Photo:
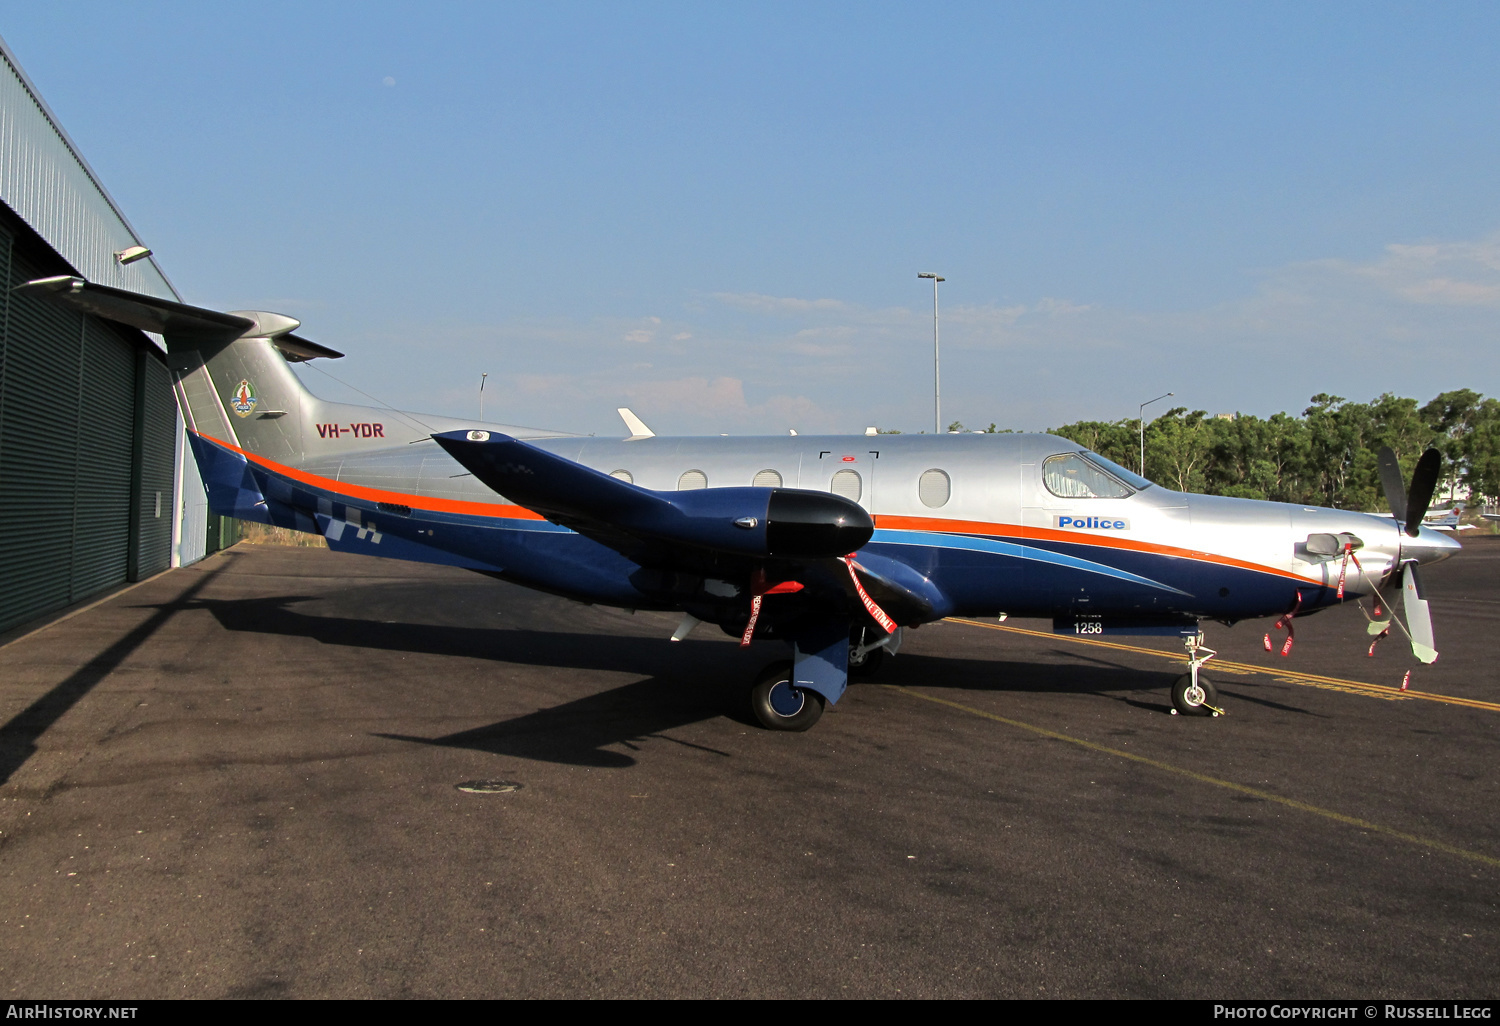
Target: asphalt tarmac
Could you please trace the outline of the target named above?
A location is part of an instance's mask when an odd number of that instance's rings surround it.
[[[673,645],[674,617],[581,606],[450,569],[290,548],[241,547],[155,579],[0,649],[0,984],[7,998],[334,997],[1496,997],[1500,992],[1500,539],[1481,538],[1425,575],[1443,658],[1424,668],[1392,637],[1369,659],[1363,617],[1352,605],[1299,620],[1289,658],[1264,650],[1269,621],[1209,629],[1223,718],[1170,716],[1167,688],[1184,667],[1168,640],[1110,636],[1101,645],[1042,634],[1038,621],[939,623],[908,632],[904,650],[801,735],[756,728],[744,703],[750,677],[782,649],[760,642],[746,651],[707,625]]]

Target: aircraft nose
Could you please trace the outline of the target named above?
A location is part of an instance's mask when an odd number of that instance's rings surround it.
[[[1401,559],[1414,559],[1421,565],[1438,562],[1455,554],[1462,547],[1456,538],[1446,533],[1428,528],[1420,528],[1417,538],[1401,537]]]

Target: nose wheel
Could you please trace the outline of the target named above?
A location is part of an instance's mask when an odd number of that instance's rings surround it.
[[[1196,716],[1218,716],[1223,711],[1217,708],[1217,695],[1216,688],[1206,676],[1200,674],[1195,682],[1192,674],[1184,674],[1175,681],[1172,690],[1173,714]]]
[[[1188,652],[1190,672],[1178,678],[1173,685],[1172,694],[1173,715],[1198,716],[1221,716],[1225,711],[1219,707],[1216,688],[1210,680],[1200,672],[1202,665],[1216,656],[1217,652],[1204,647],[1204,635],[1201,631],[1183,640]]]

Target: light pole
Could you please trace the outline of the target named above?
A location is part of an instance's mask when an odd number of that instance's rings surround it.
[[[487,378],[487,372],[482,372],[481,383],[479,390],[479,421],[483,423],[483,394],[485,382]]]
[[[945,281],[945,278],[934,273],[923,272],[916,275],[920,279],[931,279],[933,283],[934,321],[934,434],[941,433],[939,339],[938,300],[938,283]]]
[[[1144,403],[1140,404],[1139,412],[1140,432],[1140,475],[1144,478],[1144,420],[1143,418],[1144,408],[1161,399],[1176,395],[1172,391]]]

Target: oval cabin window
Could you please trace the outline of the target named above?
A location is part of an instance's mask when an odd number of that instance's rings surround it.
[[[782,486],[783,482],[782,476],[777,471],[768,469],[758,472],[753,479],[753,487],[777,488]]]
[[[849,470],[840,470],[833,475],[830,489],[833,493],[857,502],[861,498],[862,486],[861,478],[857,471]]]
[[[708,480],[704,472],[697,470],[689,470],[681,475],[678,484],[678,490],[690,490],[707,488]]]
[[[618,479],[627,483],[633,483],[633,476],[629,471],[622,469],[618,469],[611,472],[609,476]]]
[[[919,477],[918,490],[920,501],[929,508],[943,507],[951,498],[951,478],[941,469],[929,469]]]

